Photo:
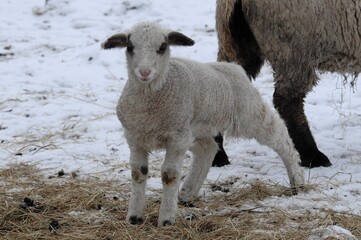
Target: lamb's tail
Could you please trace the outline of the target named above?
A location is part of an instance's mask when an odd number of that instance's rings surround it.
[[[264,62],[264,58],[261,52],[259,45],[254,36],[246,20],[242,7],[242,0],[217,0],[216,15],[216,26],[218,37],[218,61],[223,61],[234,62],[241,65],[245,70],[250,78],[255,78],[259,72]]]

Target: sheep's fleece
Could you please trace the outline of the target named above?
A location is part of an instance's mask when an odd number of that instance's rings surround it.
[[[301,157],[303,166],[311,167],[330,166],[330,161],[323,153],[319,151],[311,133],[304,111],[303,101],[309,91],[316,85],[318,80],[316,70],[358,74],[361,70],[361,0],[355,0],[226,0],[217,0],[216,21],[219,43],[218,61],[235,62],[243,66],[249,76],[256,77],[265,60],[269,61],[275,73],[275,90],[273,100],[275,106],[286,123],[290,134]]]
[[[127,47],[126,53],[128,68],[128,80],[123,90],[116,109],[124,130],[125,136],[130,148],[130,162],[132,173],[132,192],[127,219],[130,223],[135,224],[142,222],[145,205],[145,187],[148,171],[148,154],[152,151],[159,149],[165,149],[166,153],[164,162],[161,168],[161,173],[163,185],[163,195],[158,222],[159,227],[174,224],[176,218],[178,190],[181,176],[181,165],[187,150],[193,152],[193,161],[190,171],[182,185],[179,197],[182,202],[190,202],[196,197],[208,172],[218,148],[213,138],[219,132],[223,132],[230,137],[237,137],[254,138],[261,143],[271,147],[280,155],[286,167],[291,187],[302,186],[304,182],[302,169],[299,165],[300,159],[288,134],[286,126],[277,113],[273,111],[263,102],[259,93],[252,85],[243,68],[238,65],[230,63],[208,63],[204,64],[189,60],[177,58],[171,58],[169,46],[188,46],[193,45],[194,41],[181,33],[164,29],[155,23],[142,23],[132,28],[129,32],[112,36],[101,46],[106,49],[118,47]]]

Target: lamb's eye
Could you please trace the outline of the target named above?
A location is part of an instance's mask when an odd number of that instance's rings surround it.
[[[126,47],[128,53],[131,55],[134,55],[134,46],[130,45],[128,47],[127,45],[127,49]]]
[[[163,42],[157,51],[158,54],[163,55],[165,52],[167,48],[167,43],[164,42],[164,44]]]

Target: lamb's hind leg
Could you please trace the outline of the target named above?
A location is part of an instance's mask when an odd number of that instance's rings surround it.
[[[306,116],[304,112],[304,99],[307,93],[316,83],[317,76],[313,70],[304,70],[302,74],[303,76],[286,77],[288,73],[282,73],[281,70],[276,70],[275,85],[275,90],[273,100],[275,107],[286,123],[290,135],[294,143],[296,148],[301,156],[301,165],[310,168],[322,166],[326,167],[331,165],[331,163],[326,155],[323,154],[318,148],[310,130]],[[296,71],[290,70],[291,73]],[[293,78],[295,79],[288,79]]]
[[[214,157],[218,149],[217,145],[212,138],[204,138],[202,139],[197,139],[190,150],[192,151],[193,155],[193,160],[191,168],[181,188],[180,195],[179,197],[181,201],[185,203],[189,203],[196,198],[201,187],[208,173],[212,163]]]
[[[282,160],[286,168],[291,186],[292,188],[299,187],[303,186],[304,182],[304,174],[303,170],[300,166],[300,158],[298,153],[294,147],[292,140],[289,135],[286,127],[283,120],[279,116],[277,113],[272,111],[265,103],[262,103],[258,106],[253,106],[252,114],[249,115],[253,118],[247,120],[253,122],[248,125],[250,127],[246,131],[248,136],[253,137],[259,142],[272,148],[278,153]]]

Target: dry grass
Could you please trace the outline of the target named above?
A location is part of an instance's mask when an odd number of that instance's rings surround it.
[[[209,199],[202,199],[195,202],[196,208],[180,207],[180,215],[175,226],[166,228],[157,228],[156,224],[159,207],[159,197],[151,197],[148,201],[148,206],[144,223],[139,226],[131,226],[124,221],[126,214],[129,191],[129,186],[112,180],[86,179],[80,179],[74,174],[64,174],[60,172],[52,178],[44,178],[35,166],[19,164],[0,170],[0,239],[104,239],[108,240],[115,239],[307,239],[313,229],[321,226],[338,225],[350,230],[357,237],[361,238],[361,217],[329,211],[318,211],[317,213],[299,214],[287,212],[277,209],[270,211],[262,211],[256,208],[250,209],[242,209],[246,202],[257,201],[273,196],[290,195],[290,191],[283,187],[256,182],[249,187],[226,193],[216,194]],[[217,191],[227,189],[227,182],[223,185],[213,186],[209,188]],[[185,216],[191,216],[189,221]]]

